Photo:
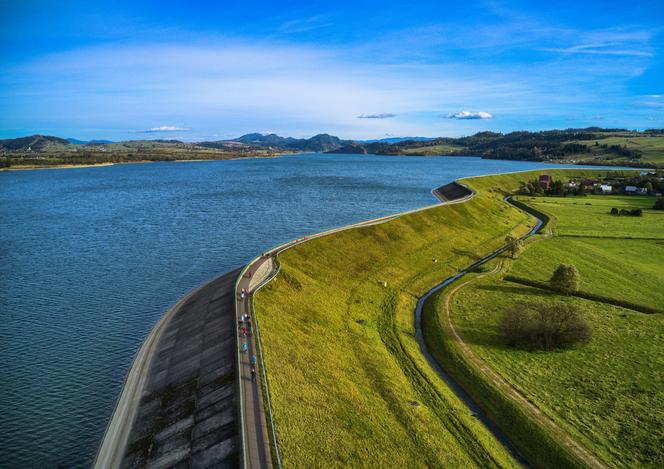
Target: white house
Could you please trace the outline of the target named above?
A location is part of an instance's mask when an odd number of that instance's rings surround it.
[[[637,191],[637,187],[635,186],[626,186],[625,188],[625,192],[628,193],[636,193]]]
[[[612,186],[607,184],[601,184],[600,187],[601,192],[606,194],[607,193],[611,193],[612,191]]]

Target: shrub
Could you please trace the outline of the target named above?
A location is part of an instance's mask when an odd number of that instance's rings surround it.
[[[579,273],[575,266],[566,264],[560,264],[554,272],[550,282],[551,288],[554,290],[568,295],[574,292],[578,289],[580,278]]]
[[[628,216],[630,215],[630,211],[626,209],[620,209],[619,214],[621,216]]]
[[[615,207],[611,209],[610,213],[615,216],[619,215],[619,210]]]
[[[643,214],[642,209],[638,208],[636,209],[634,209],[630,210],[630,215],[633,216],[642,216]]]
[[[549,304],[539,304],[517,303],[506,310],[501,323],[502,332],[508,345],[532,349],[549,350],[568,347],[578,343],[590,341],[591,330],[580,314],[577,308],[571,305],[557,303]]]

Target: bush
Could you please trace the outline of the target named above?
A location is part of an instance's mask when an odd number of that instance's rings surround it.
[[[634,209],[630,210],[630,215],[633,216],[642,216],[643,214],[642,209],[638,208],[636,209]]]
[[[658,197],[656,200],[653,208],[656,210],[664,210],[664,197]]]
[[[630,215],[630,211],[626,209],[620,209],[619,214],[621,216],[628,216]]]
[[[619,215],[619,210],[615,207],[611,209],[610,213],[615,216]]]
[[[505,312],[501,325],[501,329],[508,344],[514,346],[532,349],[547,350],[569,347],[575,344],[589,341],[591,336],[591,330],[580,314],[577,308],[572,305],[560,304],[539,304],[517,303]]]
[[[574,292],[578,289],[580,278],[579,273],[575,266],[566,264],[560,264],[554,272],[550,282],[551,288],[554,290],[568,295]]]

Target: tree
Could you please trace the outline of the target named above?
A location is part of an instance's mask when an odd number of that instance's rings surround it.
[[[653,208],[656,210],[664,210],[664,197],[658,197],[656,200]]]
[[[585,186],[582,182],[578,184],[577,191],[577,195],[585,195],[586,191],[586,187]]]
[[[558,303],[546,304],[532,304],[520,302],[507,309],[504,313],[500,327],[508,345],[527,348],[549,350],[568,347],[581,342],[589,342],[591,335],[591,330],[580,314],[577,308],[572,305]]]
[[[611,209],[610,213],[615,216],[619,215],[619,210],[615,207]]]
[[[554,272],[550,282],[551,288],[564,294],[568,295],[574,292],[578,289],[580,278],[579,273],[575,266],[567,264],[560,264]]]
[[[507,249],[506,251],[510,256],[513,259],[517,258],[519,254],[523,251],[523,242],[521,239],[517,238],[512,235],[508,235],[505,239],[507,245]]]
[[[648,181],[645,186],[646,189],[648,194],[651,195],[652,195],[654,191],[652,182]]]

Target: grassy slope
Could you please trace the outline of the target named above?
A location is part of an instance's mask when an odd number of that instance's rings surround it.
[[[432,465],[463,466],[512,466],[511,458],[472,417],[424,361],[414,337],[414,312],[416,300],[434,284],[502,244],[507,232],[524,233],[533,222],[522,213],[503,204],[501,187],[513,188],[537,173],[470,180],[479,193],[471,202],[441,207],[403,217],[381,225],[344,232],[310,241],[281,254],[282,273],[256,296],[256,309],[262,332],[279,441],[285,464],[296,466],[345,465],[366,466]],[[386,289],[378,284],[382,279],[389,283]]]
[[[453,299],[452,308],[455,325],[462,336],[479,356],[547,414],[613,466],[622,467],[641,465],[656,467],[664,464],[661,423],[664,418],[664,351],[661,346],[664,335],[664,321],[660,315],[648,315],[576,298],[568,298],[531,288],[505,282],[495,277],[489,277],[461,290]],[[514,264],[513,273],[539,280],[546,280],[557,262],[571,262],[578,267],[583,278],[582,286],[584,290],[659,307],[664,303],[664,245],[659,241],[582,238],[554,238],[533,243]],[[507,306],[520,299],[527,300],[571,302],[578,305],[593,329],[593,341],[586,346],[555,353],[531,353],[506,348],[496,328],[499,318]],[[595,198],[591,198],[593,205],[573,205],[571,198],[562,208],[538,201],[537,206],[557,215],[557,232],[591,227],[596,220]],[[601,232],[592,231],[593,235],[615,236],[628,231],[619,224],[633,221],[612,216],[612,221]],[[658,224],[662,219],[647,213],[640,221]],[[615,205],[626,198],[602,197],[607,206]],[[430,314],[440,314],[442,292]],[[441,341],[440,322],[433,321]],[[455,350],[441,350],[449,356],[455,354]],[[575,208],[580,212],[573,216],[569,208]],[[631,205],[636,198],[628,198]]]
[[[437,145],[406,148],[402,152],[402,154],[409,155],[413,154],[418,155],[440,155],[453,154],[463,150],[464,147],[456,145],[442,144]]]
[[[596,141],[600,144],[626,146],[631,149],[636,149],[642,152],[642,156],[641,161],[645,162],[664,163],[664,137],[656,136],[627,136],[623,137],[617,136],[605,138],[597,140],[587,140],[576,141],[576,143],[586,144],[592,148]]]

